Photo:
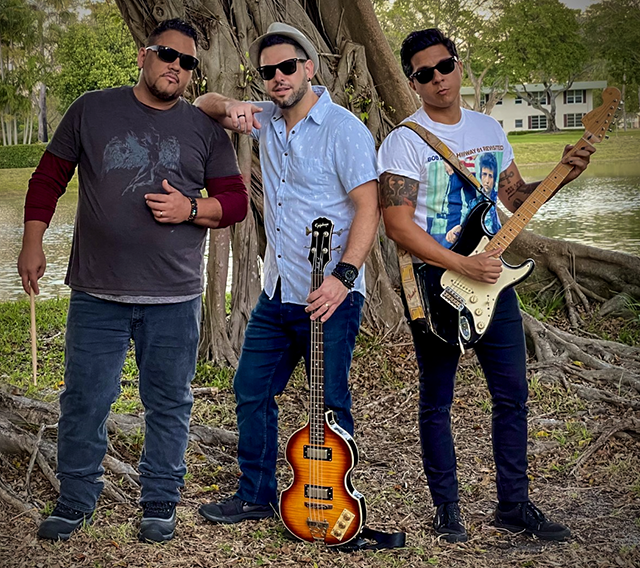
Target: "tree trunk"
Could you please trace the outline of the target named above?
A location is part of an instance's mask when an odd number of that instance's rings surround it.
[[[46,85],[41,82],[39,90],[39,103],[38,126],[38,140],[43,143],[47,143],[48,141],[47,109],[46,96]]]

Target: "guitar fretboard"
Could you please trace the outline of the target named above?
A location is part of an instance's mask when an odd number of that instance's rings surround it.
[[[311,321],[311,335],[310,380],[310,445],[324,445],[324,357],[323,324],[319,319]],[[323,273],[314,267],[312,274],[312,281],[311,292],[317,290],[323,282]]]
[[[540,182],[538,186],[495,235],[485,247],[486,251],[500,249],[504,251],[524,228],[543,204],[551,197],[572,170],[573,166],[563,163],[559,163],[544,180]],[[571,151],[569,156],[581,149],[592,146],[588,140],[590,134],[586,132]]]

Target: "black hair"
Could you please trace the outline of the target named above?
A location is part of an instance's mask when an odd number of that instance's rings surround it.
[[[286,44],[294,46],[296,52],[296,56],[301,59],[309,59],[309,55],[305,51],[296,41],[288,37],[279,35],[269,35],[261,42],[259,55],[265,48],[277,45]]]
[[[489,152],[481,154],[479,161],[479,169],[480,175],[483,168],[488,169],[493,171],[494,177],[497,177],[497,161],[494,153]]]
[[[156,43],[160,35],[168,31],[177,31],[190,38],[194,41],[196,49],[198,46],[198,36],[196,30],[188,23],[180,19],[174,18],[176,19],[171,19],[160,22],[147,38],[146,46],[157,44]]]
[[[457,58],[458,54],[455,45],[451,39],[446,37],[438,28],[431,28],[423,30],[411,32],[403,41],[400,54],[403,71],[408,79],[413,72],[411,60],[415,54],[432,46],[441,44],[445,46],[451,55]]]

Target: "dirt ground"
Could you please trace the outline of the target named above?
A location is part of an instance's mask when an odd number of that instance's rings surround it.
[[[193,447],[188,452],[189,475],[178,512],[179,521],[175,539],[165,545],[141,544],[135,538],[141,513],[131,492],[131,504],[115,504],[102,498],[93,525],[75,534],[69,542],[55,543],[37,540],[35,522],[0,503],[0,566],[28,568],[119,567],[200,567],[253,566],[420,567],[429,566],[483,568],[488,567],[548,568],[571,567],[640,567],[640,439],[623,431],[612,437],[576,471],[576,461],[595,443],[604,427],[639,413],[609,405],[584,402],[557,385],[546,383],[544,377],[530,373],[530,488],[532,500],[551,518],[569,525],[574,535],[567,543],[549,543],[519,535],[501,534],[491,525],[496,498],[490,435],[491,426],[490,401],[486,385],[473,356],[464,359],[453,410],[462,509],[470,536],[468,543],[452,545],[437,541],[431,527],[433,508],[422,468],[417,423],[417,367],[408,338],[389,344],[372,341],[359,342],[351,374],[360,462],[353,474],[353,485],[366,496],[368,511],[367,525],[377,530],[407,532],[405,549],[348,553],[290,540],[277,518],[222,527],[208,523],[197,514],[198,505],[232,494],[239,474],[233,448],[218,449],[208,461]],[[303,377],[298,373],[280,399],[281,445],[304,420],[307,396]],[[215,397],[197,400],[193,419],[235,430],[234,402],[230,389],[222,389]],[[0,456],[0,476],[18,493],[24,492],[28,458]],[[56,494],[36,467],[30,488],[34,501],[50,508]],[[113,439],[116,449],[134,464],[140,441]],[[281,456],[278,469],[281,489],[290,477],[286,463]]]

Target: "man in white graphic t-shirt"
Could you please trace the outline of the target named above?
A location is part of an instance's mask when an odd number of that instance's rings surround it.
[[[380,198],[387,235],[413,256],[415,272],[425,263],[454,271],[478,282],[494,284],[502,271],[501,249],[465,257],[451,249],[472,206],[485,198],[479,192],[475,199],[468,195],[470,183],[446,168],[444,160],[414,132],[405,127],[394,131],[386,138],[379,151]],[[509,211],[515,212],[540,182],[526,184],[518,171],[510,144],[498,122],[486,115],[460,108],[461,66],[454,43],[436,28],[411,33],[403,43],[401,51],[402,66],[410,86],[420,98],[422,107],[407,119],[416,122],[439,137],[479,179],[493,201],[500,200]],[[521,316],[513,288],[507,288],[498,298],[492,323],[474,348],[487,380],[493,403],[493,421],[492,436],[496,474],[498,505],[495,515],[495,526],[514,532],[522,532],[549,540],[564,540],[570,536],[569,528],[548,520],[542,512],[529,501],[527,469],[527,407],[526,352]],[[460,349],[443,341],[430,332],[424,318],[410,322],[420,373],[419,421],[424,468],[436,511],[434,523],[435,532],[448,542],[465,542],[468,537],[460,512],[455,453],[451,428],[450,413]],[[579,151],[569,158],[567,146],[563,160],[574,167],[564,183],[574,180],[587,167],[592,150]],[[500,226],[493,206],[484,221],[491,232]]]

